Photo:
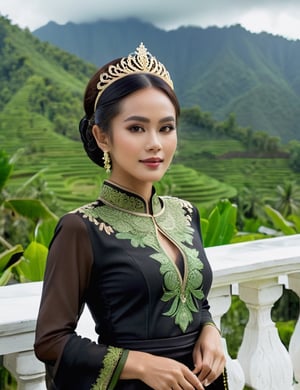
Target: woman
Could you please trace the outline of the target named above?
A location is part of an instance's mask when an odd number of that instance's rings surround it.
[[[87,155],[97,164],[104,167],[110,176],[103,184],[98,201],[79,208],[61,218],[50,247],[36,332],[35,351],[38,358],[46,363],[48,388],[61,390],[114,389],[138,390],[143,389],[203,390],[205,385],[212,389],[224,388],[222,373],[225,361],[218,330],[213,323],[206,298],[211,285],[212,275],[201,241],[198,212],[190,203],[173,197],[158,197],[152,184],[161,179],[171,163],[177,144],[176,127],[180,109],[169,74],[163,65],[141,44],[133,55],[115,60],[98,71],[87,85],[84,101],[85,116],[80,123],[80,132]],[[97,344],[76,334],[75,329],[84,305],[89,306],[99,337]]]

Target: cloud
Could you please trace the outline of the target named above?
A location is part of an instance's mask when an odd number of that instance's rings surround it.
[[[1,14],[9,17],[13,22],[23,27],[28,27],[31,31],[43,25],[50,21],[54,21],[60,24],[64,24],[70,21],[77,23],[95,21],[101,19],[117,19],[131,17],[135,17],[153,24],[161,28],[170,29],[185,25],[192,25],[204,27],[213,26],[227,26],[239,23],[251,31],[257,32],[264,31],[285,36],[289,38],[300,39],[299,21],[300,17],[300,0],[204,0],[153,0],[149,1],[133,0],[112,0],[104,2],[97,0],[86,0],[82,2],[71,0],[25,0],[0,0],[0,10]]]

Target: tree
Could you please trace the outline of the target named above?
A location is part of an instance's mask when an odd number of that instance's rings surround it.
[[[277,197],[275,200],[275,208],[285,217],[286,217],[292,214],[298,214],[300,209],[300,186],[294,181],[290,181],[292,182],[287,182],[282,185],[277,185]]]
[[[241,217],[249,219],[262,219],[264,216],[263,208],[264,206],[264,200],[259,190],[255,188],[246,186],[245,185],[239,194],[238,201],[240,212],[242,213]]]
[[[199,129],[203,129],[207,131],[212,131],[215,125],[215,122],[211,116],[211,114],[207,112],[202,112],[199,106],[193,106],[195,107],[187,108],[183,109],[181,115],[181,120],[190,124],[190,125],[194,126]]]
[[[279,150],[280,144],[280,137],[272,136],[269,137],[268,146],[268,151],[271,152],[277,152]]]
[[[227,119],[223,122],[223,127],[224,133],[228,136],[232,138],[236,138],[238,127],[236,120],[236,115],[233,113],[231,113]]]
[[[296,172],[300,172],[300,142],[298,141],[291,141],[290,144],[290,148],[289,146],[290,151],[289,164],[292,169]]]
[[[253,135],[253,143],[255,147],[255,149],[259,152],[264,152],[268,150],[268,135],[266,132],[262,131],[256,131]]]

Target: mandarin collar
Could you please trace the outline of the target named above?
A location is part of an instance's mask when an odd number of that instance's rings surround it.
[[[157,214],[161,212],[163,207],[161,200],[157,195],[154,186],[152,189],[152,193],[151,198],[149,203],[141,196],[112,182],[106,179],[103,183],[100,193],[100,200],[106,204],[128,212],[132,212],[136,214],[149,214],[153,215]]]

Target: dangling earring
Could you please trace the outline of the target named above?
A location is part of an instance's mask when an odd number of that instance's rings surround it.
[[[107,174],[108,173],[111,171],[111,162],[109,153],[105,151],[102,158],[104,162],[104,168]]]

